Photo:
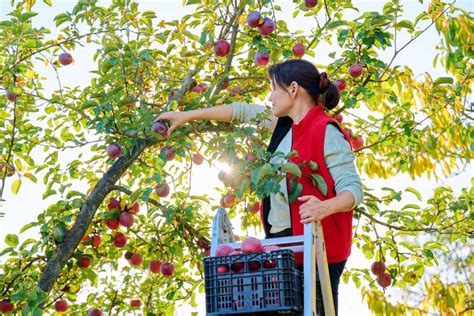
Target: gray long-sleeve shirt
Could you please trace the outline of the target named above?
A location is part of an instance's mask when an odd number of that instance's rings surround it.
[[[335,190],[337,194],[344,191],[348,191],[354,196],[355,202],[353,207],[358,206],[362,201],[363,197],[362,184],[354,164],[354,155],[348,143],[339,129],[331,124],[328,124],[326,128],[326,135],[324,143],[324,156],[325,162],[335,184]],[[285,229],[291,227],[286,181],[281,181],[280,186],[283,194],[271,195],[270,200],[271,209],[268,218],[269,223],[272,227],[271,232],[275,233]],[[265,106],[234,102],[232,104],[233,112],[232,121],[246,122],[253,118],[259,113],[266,111]],[[283,139],[276,150],[285,153],[291,152],[292,136],[291,128],[288,133]],[[270,118],[260,124],[272,130],[276,127],[277,118],[270,116]]]

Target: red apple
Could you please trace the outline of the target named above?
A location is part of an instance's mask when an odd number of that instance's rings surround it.
[[[214,51],[216,55],[222,57],[226,56],[229,52],[230,46],[229,42],[228,42],[224,39],[220,39],[216,41],[214,45]]]
[[[125,255],[124,253],[124,258],[127,260],[131,260],[131,259],[133,255],[133,253],[129,251],[126,251]]]
[[[151,130],[156,133],[166,138],[167,136],[168,131],[168,127],[165,123],[158,121],[152,124]]]
[[[261,266],[260,262],[256,261],[252,261],[248,263],[249,270],[254,271],[255,271],[259,270]]]
[[[193,153],[192,159],[193,163],[197,165],[201,165],[204,159],[204,157],[199,153],[195,153],[194,155]]]
[[[358,150],[362,148],[364,144],[363,138],[360,134],[356,139],[352,139],[352,145],[354,150]]]
[[[209,247],[209,243],[205,240],[204,239],[200,239],[197,241],[197,245],[201,248],[205,249]]]
[[[161,270],[161,261],[157,260],[151,260],[149,266],[150,271],[153,273],[159,273]]]
[[[386,273],[384,273],[378,277],[377,282],[381,287],[385,288],[391,285],[391,278],[390,274]]]
[[[294,56],[299,58],[303,56],[305,53],[305,49],[304,45],[299,43],[293,46],[292,51]]]
[[[89,257],[81,257],[78,261],[78,263],[77,263],[79,267],[84,268],[88,268],[90,266],[91,262],[91,258]]]
[[[336,121],[340,124],[343,122],[343,118],[342,113],[341,115],[340,113],[335,116]]]
[[[384,262],[376,261],[377,262],[373,262],[371,266],[371,270],[374,275],[379,276],[383,274],[385,272],[386,268],[385,264]]]
[[[113,144],[109,144],[106,150],[106,152],[109,157],[110,158],[114,159],[121,156],[122,155],[122,151],[121,147],[117,144],[115,143],[111,143]]]
[[[15,172],[15,168],[13,166],[9,165],[7,165],[6,168],[6,176],[9,177],[13,176]],[[0,178],[3,177],[5,170],[5,166],[4,164],[0,164]]]
[[[121,207],[120,202],[120,200],[115,199],[111,199],[108,204],[107,207],[109,211],[116,209],[119,209]]]
[[[98,235],[93,235],[91,239],[91,245],[95,248],[96,248],[100,245],[101,241],[101,237]]]
[[[71,64],[73,60],[72,55],[68,53],[61,53],[58,58],[59,63],[64,66]]]
[[[87,235],[86,235],[82,238],[82,242],[85,243],[89,241],[90,239],[91,238]]]
[[[259,33],[264,36],[271,35],[269,34],[273,33],[276,27],[276,25],[274,21],[272,19],[268,18],[264,18],[263,23],[259,25],[258,26]]]
[[[167,197],[170,192],[170,188],[168,184],[164,183],[165,184],[161,184],[155,187],[155,193],[160,197]]]
[[[175,269],[173,264],[166,262],[168,263],[164,263],[161,267],[161,273],[165,276],[170,276],[174,273],[174,269]]]
[[[165,156],[166,160],[169,161],[173,160],[176,154],[174,149],[172,147],[168,146],[165,146],[161,149],[160,154],[161,155]]]
[[[256,157],[251,153],[247,153],[246,158],[244,158],[248,161],[252,162],[256,160]]]
[[[68,307],[68,305],[67,301],[63,299],[63,300],[56,301],[54,305],[57,312],[63,312],[67,311]]]
[[[138,202],[134,202],[128,209],[129,212],[135,214],[137,214],[139,212],[140,206]]]
[[[250,212],[253,214],[255,214],[259,212],[260,210],[260,204],[261,203],[257,202],[250,208]]]
[[[263,247],[263,246],[260,240],[254,237],[249,237],[245,238],[241,245],[241,247],[242,253],[246,254],[253,253],[261,252]]]
[[[135,300],[131,300],[130,305],[133,308],[139,308],[141,305],[141,301],[137,299],[133,299]]]
[[[17,97],[18,96],[9,90],[6,91],[6,96],[8,101],[13,102],[16,100]]]
[[[356,78],[362,75],[363,71],[363,69],[361,65],[359,64],[353,64],[349,69],[349,75],[354,78]]]
[[[244,262],[234,262],[231,266],[232,271],[235,272],[239,272],[243,270],[244,268]],[[239,251],[234,251],[229,254],[229,255],[233,256],[234,255],[239,255],[243,254]]]
[[[264,268],[269,269],[275,268],[277,264],[278,263],[274,260],[265,260],[263,264]]]
[[[337,79],[335,82],[335,84],[339,91],[342,91],[346,89],[347,88],[346,81],[343,79]]]
[[[119,217],[119,221],[122,226],[126,227],[130,227],[133,225],[134,221],[134,216],[132,213],[126,212],[122,212]]]
[[[223,200],[226,205],[230,205],[230,206],[234,204],[235,202],[235,195],[233,194],[227,194],[224,198]]]
[[[313,8],[318,4],[318,0],[304,0],[304,6],[307,8]]]
[[[120,248],[124,247],[125,246],[127,242],[127,238],[126,237],[123,233],[119,232],[117,232],[114,237],[113,242],[114,246]]]
[[[117,229],[120,223],[119,224],[119,220],[115,219],[107,219],[106,221],[106,225],[109,226],[107,227],[113,230]]]
[[[229,272],[229,267],[226,265],[219,265],[217,268],[217,273],[225,273]]]
[[[96,308],[95,308],[91,310],[90,310],[88,314],[88,316],[101,316],[103,315],[101,310],[100,310]]]
[[[138,266],[142,264],[143,260],[142,256],[140,255],[142,254],[136,253],[134,254],[133,254],[130,260],[131,260],[131,264],[135,266]]]
[[[192,91],[197,93],[200,94],[206,92],[207,90],[208,85],[205,83],[201,83],[197,85],[192,89]]]
[[[265,245],[267,246],[263,246],[262,251],[265,252],[270,252],[280,250],[280,247],[276,245]]]
[[[270,57],[268,53],[264,52],[257,52],[255,56],[254,60],[258,67],[259,66],[266,66],[269,62]]]
[[[0,304],[0,310],[2,313],[6,313],[11,312],[14,308],[14,306],[9,299],[3,299]]]
[[[224,80],[222,84],[222,89],[224,89],[224,90],[228,88],[229,84],[229,79],[227,78],[225,79]]]
[[[238,86],[231,88],[230,93],[231,96],[235,96],[240,94],[241,92],[241,88]]]
[[[226,256],[233,252],[234,250],[230,245],[226,244],[222,244],[217,247],[215,254],[216,257],[221,256]]]
[[[260,13],[256,11],[252,11],[254,12],[249,13],[247,17],[247,23],[250,27],[254,28],[259,26],[261,17]]]

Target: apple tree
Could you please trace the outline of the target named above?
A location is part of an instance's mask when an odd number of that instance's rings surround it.
[[[401,1],[386,1],[380,10],[360,12],[350,0],[295,1],[288,8],[268,0],[183,1],[195,10],[177,20],[158,20],[154,11],[141,9],[137,0],[114,0],[103,6],[96,0],[78,0],[70,9],[54,17],[55,29],[34,24],[36,0],[12,1],[8,19],[1,21],[0,82],[2,94],[0,98],[0,198],[7,189],[20,196],[22,182],[31,181],[44,190],[43,198],[55,200],[34,221],[25,225],[18,234],[36,229],[38,237],[21,240],[17,234],[6,235],[7,248],[1,250],[0,295],[2,310],[39,314],[52,311],[121,313],[139,309],[151,315],[169,315],[180,301],[194,305],[198,291],[203,291],[202,261],[209,246],[209,231],[215,209],[225,206],[231,217],[238,217],[243,227],[259,226],[258,205],[261,198],[278,190],[279,170],[298,174],[298,166],[270,164],[265,150],[270,134],[254,123],[237,125],[209,122],[190,123],[167,136],[166,122],[153,123],[158,114],[172,109],[181,111],[236,102],[262,102],[270,90],[265,66],[291,58],[305,58],[319,62],[316,53],[325,43],[334,48],[324,52],[332,61],[323,67],[341,90],[341,104],[332,113],[352,135],[358,169],[364,178],[386,179],[408,174],[414,180],[424,177],[438,178],[450,176],[469,166],[472,156],[472,109],[468,106],[473,82],[472,17],[453,3],[436,0],[423,2],[415,18],[406,19]],[[369,266],[346,271],[342,279],[356,283],[369,306],[377,314],[395,314],[409,310],[421,312],[436,310],[454,314],[474,307],[467,282],[445,281],[437,271],[425,282],[425,269],[447,262],[456,262],[460,276],[472,270],[472,256],[461,251],[473,240],[473,184],[464,183],[460,195],[447,186],[438,186],[430,196],[421,196],[415,185],[407,186],[401,183],[398,187],[365,188],[365,200],[354,212],[354,245],[376,263],[375,275]],[[439,34],[439,46],[425,48],[438,51],[433,62],[447,74],[442,77],[415,74],[409,65],[397,64],[397,57],[432,28]],[[211,165],[223,160],[233,171],[220,173],[222,201],[191,194],[192,170],[204,162]],[[81,58],[95,65],[86,87],[63,85],[61,78]],[[382,297],[389,285],[405,293],[423,282],[420,299],[398,304]],[[292,18],[312,27],[309,33],[289,27],[288,21],[277,18],[290,7]],[[94,48],[90,55],[75,55],[80,45]],[[461,250],[453,261],[450,247],[455,245]],[[43,77],[44,68],[53,69],[55,76]],[[447,295],[435,296],[441,287]],[[48,6],[54,6],[53,0],[43,0]],[[55,84],[57,88],[47,90],[46,85]]]

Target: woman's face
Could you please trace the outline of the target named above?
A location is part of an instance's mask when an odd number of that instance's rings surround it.
[[[290,92],[290,87],[283,88],[278,85],[272,80],[272,91],[269,97],[269,100],[272,104],[272,112],[274,116],[278,117],[282,117],[287,116],[293,104],[293,99]]]

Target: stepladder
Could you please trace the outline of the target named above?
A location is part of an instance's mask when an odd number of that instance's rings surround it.
[[[303,307],[302,316],[320,316],[317,310],[324,310],[325,316],[335,316],[335,310],[333,302],[330,278],[322,226],[320,222],[315,222],[304,224],[304,234],[299,236],[293,236],[264,239],[261,241],[264,246],[269,245],[276,245],[283,249],[289,249],[296,253],[303,253]],[[223,244],[228,244],[236,250],[241,250],[241,242],[235,241],[232,225],[225,209],[219,208],[214,218],[212,230],[210,255],[214,257],[218,247]],[[316,293],[317,289],[316,284],[316,277],[318,274],[321,291],[323,309],[317,307]]]

